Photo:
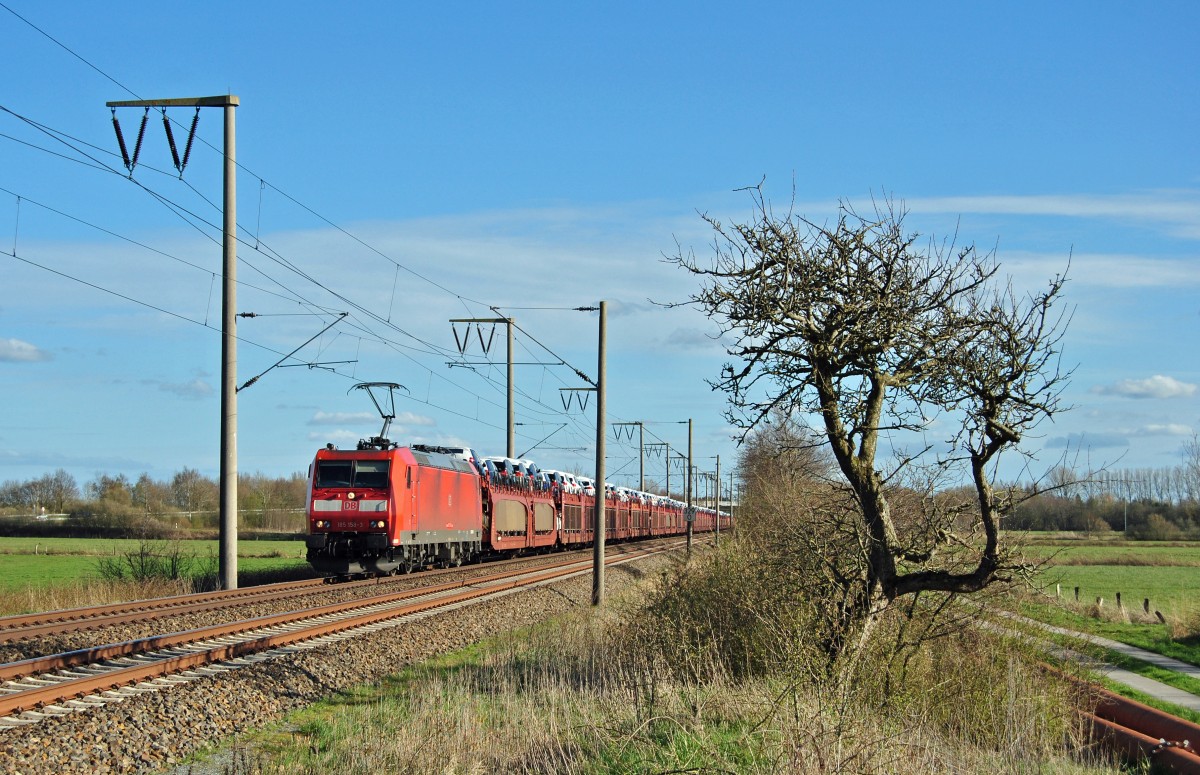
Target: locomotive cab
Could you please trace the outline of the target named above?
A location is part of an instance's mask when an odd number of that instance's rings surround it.
[[[345,575],[360,573],[390,574],[401,566],[391,546],[392,498],[391,476],[392,462],[388,451],[352,451],[321,450],[310,471],[309,498],[309,534],[307,538],[307,559],[321,572]]]
[[[430,565],[459,565],[480,553],[482,508],[479,476],[472,463],[431,447],[370,448],[342,451],[328,448],[319,450],[310,472],[309,511],[308,560],[318,571],[331,575],[375,574],[384,575],[410,571]]]

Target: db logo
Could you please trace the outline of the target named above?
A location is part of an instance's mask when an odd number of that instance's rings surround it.
[[[350,511],[354,511],[358,510],[359,505],[358,501],[343,501],[343,510]]]

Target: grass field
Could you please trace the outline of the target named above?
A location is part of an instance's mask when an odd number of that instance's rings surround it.
[[[874,692],[830,688],[834,682],[812,678],[821,672],[788,661],[769,674],[733,678],[716,666],[689,679],[687,671],[646,659],[655,647],[623,628],[621,617],[633,610],[636,590],[628,590],[606,609],[579,608],[553,620],[405,668],[398,675],[344,691],[241,739],[218,760],[196,770],[246,775],[388,771],[427,775],[454,773],[714,773],[965,772],[1092,773],[1118,770],[1077,765],[1067,755],[1073,731],[1062,720],[1070,715],[1066,691],[1055,688],[1040,669],[1021,666],[1020,648],[1009,642],[995,648],[1005,656],[994,660],[980,641],[942,641],[912,662],[911,684],[882,704]],[[657,582],[648,574],[642,590]]]
[[[1080,603],[1093,603],[1100,597],[1113,604],[1119,591],[1127,608],[1141,608],[1144,599],[1150,599],[1151,609],[1178,616],[1185,616],[1200,609],[1200,544],[1183,542],[1081,542],[1064,540],[1057,542],[1041,542],[1028,548],[1028,555],[1048,560],[1037,582],[1045,593],[1054,595],[1058,584],[1065,599],[1074,600],[1074,588],[1078,586]]]
[[[10,592],[37,586],[64,585],[99,578],[98,563],[101,558],[117,556],[136,550],[142,541],[135,539],[14,538],[4,537],[0,539],[0,591]],[[300,541],[263,541],[247,540],[238,542],[238,572],[257,572],[306,566],[304,543]],[[183,552],[203,558],[219,553],[219,543],[214,540],[180,541]]]
[[[85,556],[113,555],[134,550],[143,542],[139,539],[36,538],[12,537],[0,537],[0,562],[5,561],[2,555],[15,554],[65,554]],[[304,542],[300,540],[288,541],[268,540],[239,540],[238,545],[238,557],[304,557]],[[178,542],[186,551],[201,556],[218,551],[218,540],[183,540]]]

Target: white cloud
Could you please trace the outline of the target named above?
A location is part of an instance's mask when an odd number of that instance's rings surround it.
[[[1092,392],[1102,395],[1110,395],[1136,399],[1157,398],[1168,398],[1191,397],[1197,393],[1197,385],[1185,383],[1168,376],[1160,375],[1155,375],[1149,378],[1140,380],[1122,380],[1112,385],[1095,387]]]
[[[308,421],[308,425],[333,425],[352,424],[364,422],[373,422],[379,419],[378,415],[365,412],[357,413],[334,412],[334,413],[319,411]]]
[[[1047,440],[1045,447],[1050,448],[1063,448],[1071,450],[1080,450],[1106,448],[1122,448],[1130,446],[1128,439],[1124,434],[1114,433],[1070,433],[1065,436],[1055,437]]]
[[[658,309],[655,305],[644,302],[631,302],[616,300],[607,303],[607,313],[609,317],[618,317],[648,312],[656,312]]]
[[[1004,273],[1019,278],[1032,287],[1045,284],[1053,272],[1066,272],[1072,285],[1084,285],[1106,288],[1172,288],[1200,286],[1200,264],[1193,259],[1185,260],[1124,254],[1098,254],[1078,253],[1068,256],[1066,252],[1045,254],[1020,251],[1004,251],[1000,257]]]
[[[682,348],[709,349],[720,346],[719,339],[702,330],[691,328],[680,328],[673,331],[666,339],[666,343]]]
[[[14,338],[0,339],[0,362],[35,362],[51,360],[52,356],[34,345]]]
[[[409,412],[400,412],[395,418],[395,422],[403,426],[418,426],[429,427],[436,426],[437,422],[432,418],[424,415],[420,415]]]
[[[1193,433],[1192,428],[1187,425],[1176,423],[1166,423],[1164,424],[1149,424],[1140,428],[1137,435],[1154,436],[1171,436],[1190,437]]]
[[[333,413],[319,411],[306,423],[311,426],[346,426],[367,428],[376,434],[383,419],[377,414],[364,412],[358,413],[337,412]],[[409,433],[411,427],[433,427],[437,425],[436,420],[427,416],[408,412],[399,412],[394,419],[389,435],[393,437]],[[352,431],[341,429],[334,431],[316,431],[309,434],[310,441],[321,439],[339,441],[345,441],[351,437],[355,440],[362,437],[364,431]]]
[[[158,384],[160,390],[178,395],[187,398],[202,398],[211,395],[215,392],[212,386],[201,378],[196,378],[188,382],[182,383],[172,383],[162,382]]]
[[[331,432],[323,433],[317,432],[309,433],[307,437],[309,441],[322,444],[328,443],[332,443],[340,447],[353,447],[364,435],[342,430],[337,430]]]
[[[1165,229],[1170,235],[1192,239],[1200,239],[1200,203],[1197,192],[1164,190],[1144,193],[1106,196],[1070,194],[1061,195],[937,197],[905,200],[904,204],[914,212],[963,214],[961,213],[1076,217],[1131,221]]]

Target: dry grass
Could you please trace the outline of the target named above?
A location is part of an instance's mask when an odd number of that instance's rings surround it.
[[[425,775],[468,773],[744,773],[748,775],[828,773],[1055,773],[1118,772],[1112,767],[1083,764],[1065,753],[1082,739],[1072,720],[1073,699],[1067,689],[1030,666],[1019,646],[966,630],[911,651],[900,662],[892,658],[891,632],[883,632],[853,671],[826,678],[795,649],[790,670],[776,662],[770,670],[731,670],[714,656],[722,649],[700,650],[685,665],[638,637],[650,622],[661,628],[656,643],[670,637],[684,605],[651,611],[631,607],[611,613],[583,610],[532,631],[419,666],[390,681],[354,692],[292,718],[290,727],[255,743],[226,773],[312,773],[386,770]],[[661,606],[666,591],[642,591]],[[678,576],[663,580],[678,589]],[[711,621],[728,621],[714,611]]]
[[[174,581],[159,580],[139,582],[131,581],[112,581],[100,579],[89,579],[69,583],[46,586],[30,586],[0,593],[0,616],[39,611],[51,611],[184,594],[194,591],[192,582],[186,579]]]

